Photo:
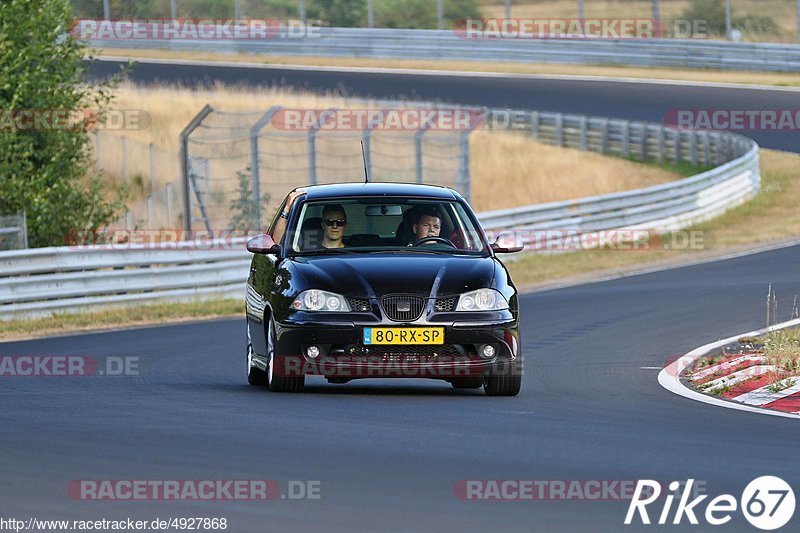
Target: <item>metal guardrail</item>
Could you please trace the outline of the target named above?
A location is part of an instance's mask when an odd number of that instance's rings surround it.
[[[621,228],[650,230],[664,232],[683,228],[713,217],[740,204],[756,194],[760,186],[758,145],[746,137],[729,133],[674,130],[660,125],[551,113],[494,110],[486,112],[487,128],[522,130],[541,142],[646,160],[667,161],[687,161],[717,167],[697,175],[657,186],[586,198],[479,213],[479,217],[485,229],[496,234],[505,231],[567,230],[580,233]],[[213,246],[198,245],[194,243],[165,244],[163,248],[122,245],[47,248],[0,253],[0,319],[46,315],[60,311],[75,311],[106,305],[138,302],[179,301],[213,297],[242,297],[250,258],[244,250],[244,239]],[[502,120],[514,119],[504,127]]]
[[[258,40],[246,40],[90,39],[91,46],[101,48],[164,49],[183,51],[304,56],[452,60],[498,62],[597,64],[654,67],[683,67],[743,70],[800,72],[800,45],[765,43],[742,43],[693,39],[479,39],[459,37],[454,31],[434,30],[347,28],[316,28],[310,35]]]

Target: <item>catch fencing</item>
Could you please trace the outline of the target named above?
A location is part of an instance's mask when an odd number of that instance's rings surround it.
[[[734,208],[755,195],[760,187],[758,145],[747,137],[725,132],[683,131],[661,125],[565,114],[506,110],[483,110],[481,128],[525,134],[540,142],[642,160],[684,162],[715,167],[694,176],[648,188],[586,198],[479,213],[483,228],[496,235],[510,230],[525,235],[529,230],[562,229],[585,232],[625,228],[642,228],[659,233],[684,228]],[[218,245],[194,242],[151,246],[138,245],[52,248],[0,253],[0,319],[81,310],[103,305],[150,301],[175,301],[224,296],[243,297],[249,262],[243,240],[232,239]],[[308,179],[310,170],[308,132],[286,142],[300,144],[301,149],[275,151],[282,141],[253,129],[252,117],[265,114],[218,114],[208,107],[184,132],[184,181],[183,198],[192,216],[206,223],[225,220],[209,200],[218,195],[217,176],[236,179],[244,198],[258,198],[270,193],[270,202],[262,205],[272,209],[290,187]],[[462,132],[465,141],[452,144],[458,153],[443,175],[455,181],[461,175],[461,190],[469,186],[468,134]],[[206,144],[229,165],[208,163],[209,184],[203,185],[198,178],[198,148]],[[284,161],[306,161],[280,180],[274,172]],[[246,168],[249,163],[262,177],[261,185]],[[360,148],[354,149],[353,159],[361,163]],[[234,131],[239,136],[234,144],[229,141]],[[220,213],[227,202],[216,201]],[[423,164],[423,178],[431,175]],[[193,137],[195,131],[203,131],[203,136]],[[404,157],[417,161],[412,152]],[[318,173],[318,184],[326,179]],[[409,169],[419,168],[414,164],[405,165]]]

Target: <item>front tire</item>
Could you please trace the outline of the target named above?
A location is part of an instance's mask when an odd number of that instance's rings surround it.
[[[254,359],[254,353],[249,331],[249,326],[247,326],[246,362],[247,374],[247,379],[249,384],[255,386],[267,386],[267,373],[256,365]]]
[[[499,368],[494,369],[488,374],[483,377],[483,384],[486,396],[516,396],[520,393],[522,378],[522,367],[521,358],[517,357],[515,361],[504,362]]]
[[[266,382],[270,391],[275,392],[302,392],[304,387],[305,375],[297,377],[289,376],[279,376],[274,372],[276,361],[276,341],[275,324],[271,315],[267,327],[267,338],[268,366],[266,374]]]

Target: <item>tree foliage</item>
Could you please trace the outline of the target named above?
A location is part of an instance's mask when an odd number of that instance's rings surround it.
[[[46,113],[70,111],[102,114],[111,99],[112,82],[93,87],[83,84],[85,46],[66,35],[72,16],[69,0],[5,0],[0,18],[0,111],[6,119],[0,129],[0,214],[27,211],[30,246],[63,245],[67,236],[84,231],[92,232],[114,219],[122,208],[121,197],[104,190],[99,175],[92,175],[93,167],[89,133],[84,128],[58,129],[51,127],[34,130],[16,127],[8,118],[33,110]]]

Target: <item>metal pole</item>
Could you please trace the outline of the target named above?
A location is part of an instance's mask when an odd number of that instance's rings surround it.
[[[584,0],[578,0],[578,4],[579,18],[584,20],[585,16],[585,4]]]
[[[437,0],[437,27],[440,31],[444,28],[443,15],[443,0]]]
[[[172,20],[177,19],[177,0],[170,0],[170,4],[171,14]]]
[[[127,143],[127,139],[124,135],[121,139],[122,153],[122,170],[125,181],[129,181],[128,156]]]
[[[156,191],[157,187],[156,166],[155,155],[155,148],[153,143],[149,143],[150,168],[151,194]]]
[[[299,0],[298,7],[298,15],[301,21],[305,22],[306,20],[306,9],[305,0]]]
[[[367,19],[368,28],[373,28],[374,26],[374,17],[373,0],[367,0]]]
[[[730,40],[732,39],[731,14],[731,0],[725,0],[726,36],[727,39]]]
[[[109,0],[103,0],[104,19],[109,21],[110,17],[110,9]]]
[[[797,34],[797,41],[800,42],[800,0],[797,0],[796,16]]]
[[[505,16],[507,19],[511,18],[511,0],[505,0]]]
[[[254,221],[256,230],[261,227],[261,207],[260,174],[259,149],[258,137],[261,131],[270,121],[275,113],[281,109],[281,106],[273,106],[267,110],[251,128],[250,132],[251,164],[252,188],[254,200]]]
[[[191,205],[190,194],[188,140],[191,133],[196,129],[206,116],[214,110],[211,106],[206,105],[192,120],[184,129],[179,136],[181,167],[183,206],[183,224],[184,228],[187,233],[191,232],[192,221],[191,218]]]
[[[153,207],[152,196],[148,196],[146,200],[147,212],[147,219],[148,229],[153,229]]]
[[[166,192],[167,214],[167,227],[171,227],[173,219],[172,200],[172,186],[169,182],[166,186]]]
[[[660,5],[659,0],[652,0],[652,15],[654,27],[655,36],[662,37],[667,37],[663,33],[661,28]]]
[[[238,20],[241,19],[241,7],[240,0],[235,0],[234,5],[234,18]]]

